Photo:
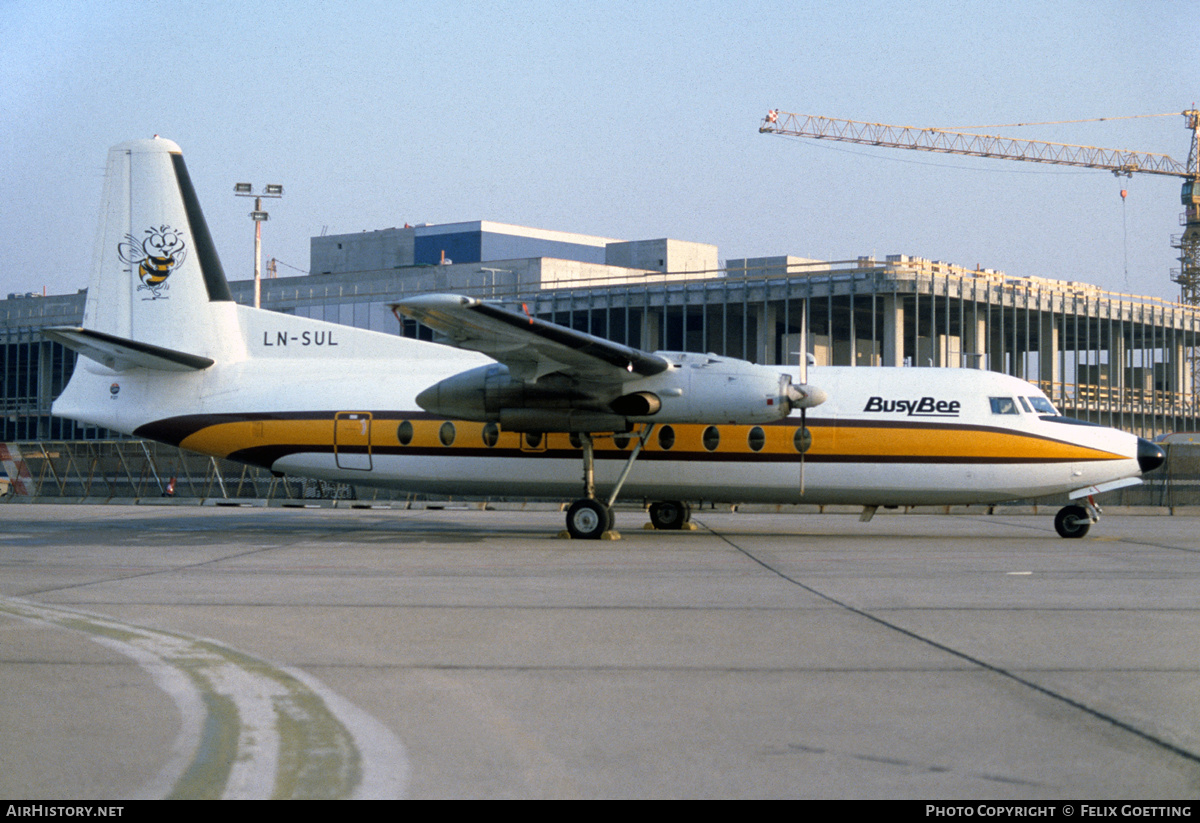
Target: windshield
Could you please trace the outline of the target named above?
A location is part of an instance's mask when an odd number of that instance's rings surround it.
[[[1035,411],[1042,414],[1056,415],[1059,413],[1046,397],[1036,396],[1028,398]]]

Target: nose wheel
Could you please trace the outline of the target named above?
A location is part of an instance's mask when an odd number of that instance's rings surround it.
[[[1091,526],[1098,518],[1099,511],[1093,505],[1089,506],[1093,511],[1078,505],[1069,505],[1059,510],[1055,517],[1055,529],[1061,538],[1082,538],[1087,534]]]

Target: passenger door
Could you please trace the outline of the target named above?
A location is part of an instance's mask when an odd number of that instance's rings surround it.
[[[370,471],[372,467],[370,440],[372,416],[369,412],[340,412],[335,415],[334,436],[334,451],[337,467],[344,469]]]

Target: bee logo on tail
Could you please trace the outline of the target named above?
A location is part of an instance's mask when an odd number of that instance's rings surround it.
[[[138,287],[138,291],[148,290],[151,295],[142,299],[166,299],[162,292],[169,289],[168,278],[185,260],[187,250],[181,232],[166,225],[145,230],[146,237],[140,241],[131,234],[126,235],[127,240],[118,244],[118,258],[131,267],[128,272],[135,266],[142,284]]]

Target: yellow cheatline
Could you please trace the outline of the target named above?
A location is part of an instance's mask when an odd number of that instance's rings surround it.
[[[1037,462],[1124,459],[1123,455],[1020,432],[958,427],[850,426],[815,425],[811,456],[848,455],[865,457],[972,458]],[[244,449],[272,445],[333,447],[335,426],[333,418],[309,420],[238,421],[209,425],[183,439],[181,447],[222,458]],[[704,424],[673,424],[676,437],[670,453],[794,455],[793,425],[765,426],[765,447],[756,452],[746,444],[751,425],[717,426],[721,434],[719,446],[711,453],[703,447]],[[444,419],[412,420],[412,439],[403,447],[449,449],[484,448],[483,423],[451,420],[457,433],[449,447],[438,438]],[[371,448],[400,446],[396,431],[403,418],[374,418],[369,425]],[[501,430],[498,441],[491,447],[497,452],[514,451],[522,446],[521,434]],[[576,449],[566,434],[550,433],[543,444],[550,450]],[[597,453],[620,451],[610,436],[596,438]],[[666,451],[653,437],[645,449],[649,453]]]

